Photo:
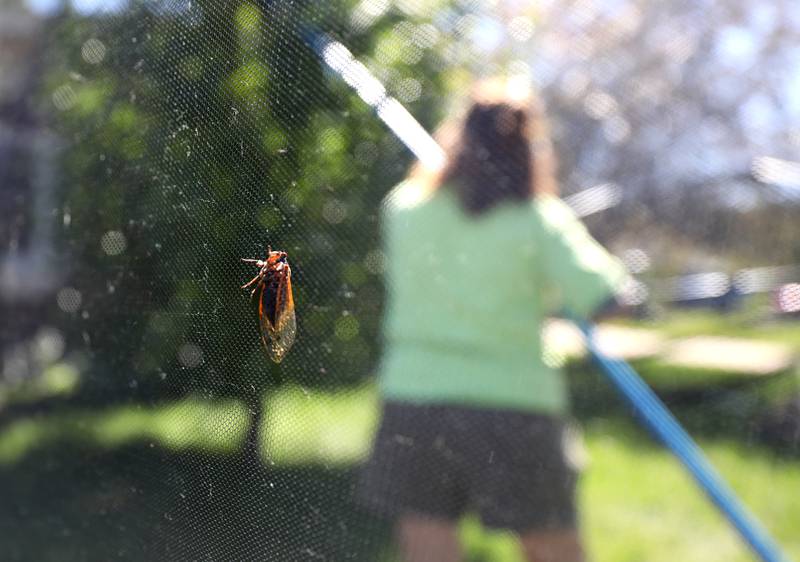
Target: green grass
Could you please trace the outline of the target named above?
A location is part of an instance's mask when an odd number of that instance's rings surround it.
[[[729,526],[703,496],[676,460],[655,444],[625,416],[590,420],[584,429],[589,462],[579,489],[585,536],[592,559],[599,562],[744,561],[753,559]],[[140,440],[175,450],[195,449],[226,454],[240,448],[247,426],[246,409],[239,402],[210,402],[195,397],[151,408],[125,406],[102,412],[89,412],[19,421],[0,431],[0,462],[10,465],[34,449],[62,440],[112,447]],[[377,418],[377,393],[371,385],[353,391],[328,394],[291,387],[267,399],[262,436],[265,462],[286,468],[315,466],[344,469],[367,457]],[[800,504],[796,497],[800,488],[800,460],[780,458],[768,450],[729,440],[706,438],[698,440],[714,464],[738,494],[795,559],[800,559]],[[461,534],[472,562],[520,562],[519,549],[512,534],[484,531],[475,517],[467,517],[461,524]]]
[[[724,369],[718,369],[671,364],[657,357],[630,361],[631,366],[653,387],[657,390],[669,391],[708,390],[728,388],[735,385],[749,384],[751,388],[773,386],[777,380],[781,380],[780,386],[784,388],[794,385],[794,389],[800,389],[800,371],[796,366],[792,365],[783,370],[774,372],[767,376],[759,376],[744,372],[734,372]]]
[[[764,313],[762,308],[750,308],[723,314],[707,310],[671,310],[655,319],[642,320],[622,319],[614,319],[612,323],[656,330],[667,338],[680,338],[700,335],[745,338],[788,344],[800,350],[800,320],[778,319]]]
[[[79,383],[80,376],[78,370],[71,364],[64,362],[58,362],[48,367],[37,377],[14,383],[0,383],[0,410],[8,404],[19,403],[29,403],[55,396],[68,396],[75,391]]]
[[[594,560],[614,562],[639,561],[746,561],[752,558],[735,533],[710,504],[676,460],[653,442],[629,420],[621,418],[613,422],[598,420],[590,422],[586,429],[585,439],[590,461],[580,488],[588,548]],[[266,424],[274,460],[289,464],[325,464],[357,460],[367,454],[372,428],[366,425],[374,420],[376,395],[370,386],[359,390],[325,397],[294,389],[274,399],[273,404],[280,404],[275,417]],[[728,441],[701,439],[700,444],[730,484],[795,558],[800,558],[800,502],[796,501],[800,483],[800,461],[780,459],[768,450]],[[467,517],[461,525],[461,535],[471,554],[470,561],[517,562],[521,559],[514,537],[508,533],[484,531],[474,517]]]
[[[378,414],[377,396],[373,387],[369,386],[333,393],[306,390],[300,387],[290,387],[266,400],[264,422],[262,429],[262,449],[266,461],[284,466],[321,464],[327,467],[349,465],[367,457]]]
[[[697,336],[718,336],[754,340],[787,345],[800,355],[800,321],[775,319],[764,313],[764,307],[762,303],[727,314],[722,314],[707,310],[671,310],[655,319],[646,320],[616,319],[612,323],[627,326],[654,330],[668,340],[675,340]],[[800,369],[796,363],[781,371],[765,376],[758,376],[745,372],[732,372],[728,370],[686,365],[676,365],[659,356],[632,360],[631,365],[656,390],[668,392],[675,391],[710,390],[746,384],[748,392],[760,395],[776,395],[769,389],[780,388],[775,402],[782,403],[790,395],[786,392],[797,392],[800,387]]]
[[[707,560],[744,561],[753,559],[732,529],[709,503],[677,461],[665,451],[646,440],[639,440],[628,423],[605,424],[597,423],[587,427],[586,438],[591,461],[582,483],[581,500],[584,510],[588,543],[597,560],[606,560],[619,562],[645,560],[653,562]],[[700,444],[712,462],[741,498],[795,558],[800,556],[800,541],[796,532],[800,525],[800,506],[792,490],[800,490],[800,463],[777,458],[768,452],[736,443],[703,439]]]
[[[585,437],[590,459],[580,486],[584,538],[592,560],[600,562],[661,562],[750,561],[755,559],[739,537],[699,490],[692,480],[673,457],[641,436],[636,428],[626,422],[605,423],[599,422],[587,426]],[[701,445],[713,463],[748,507],[780,542],[786,553],[794,559],[800,558],[800,504],[796,500],[796,490],[800,490],[800,463],[778,459],[768,452],[728,442],[702,440]],[[468,516],[461,524],[461,536],[467,547],[470,562],[524,562],[515,538],[511,533],[484,530],[475,516]]]
[[[750,561],[754,559],[738,536],[706,499],[676,460],[665,451],[640,438],[631,424],[618,422],[613,424],[597,423],[587,427],[585,438],[590,457],[580,488],[584,536],[592,559],[601,562],[655,562]],[[777,459],[766,451],[742,447],[738,444],[713,441],[701,441],[706,453],[742,499],[781,543],[788,555],[794,558],[800,557],[800,538],[795,531],[800,525],[800,507],[794,490],[800,490],[800,463]],[[515,540],[510,533],[484,531],[475,517],[469,516],[461,524],[461,534],[470,554],[469,562],[524,562]]]
[[[217,402],[191,397],[181,401],[147,408],[138,405],[117,407],[106,411],[84,411],[20,420],[3,427],[0,433],[0,465],[12,464],[34,450],[55,442],[64,441],[110,448],[137,441],[146,441],[171,450],[198,449],[212,452],[227,453],[237,450],[244,438],[247,428],[246,408],[239,402],[232,400]]]

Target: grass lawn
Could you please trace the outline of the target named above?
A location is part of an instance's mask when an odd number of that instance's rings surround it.
[[[612,323],[656,330],[666,338],[679,338],[699,335],[710,336],[723,336],[741,338],[748,338],[788,344],[800,350],[800,319],[778,319],[764,312],[764,307],[751,306],[726,314],[722,314],[709,310],[669,310],[657,318],[644,320],[622,319],[614,319]]]
[[[175,451],[194,449],[215,453],[231,453],[237,450],[245,435],[247,427],[246,407],[235,400],[213,401],[192,397],[180,401],[147,408],[140,405],[122,406],[103,411],[82,411],[59,415],[43,416],[13,422],[0,429],[0,467],[11,465],[29,453],[55,442],[73,442],[79,444],[90,444],[100,448],[113,448],[133,442],[145,442]]]
[[[584,428],[588,462],[580,490],[585,532],[592,559],[600,562],[721,561],[730,562],[754,560],[731,529],[697,489],[678,463],[652,441],[623,414],[617,417],[589,420]],[[137,440],[173,450],[194,449],[227,454],[239,447],[247,425],[244,407],[232,401],[218,402],[189,398],[177,403],[151,408],[124,407],[102,412],[74,413],[62,418],[44,417],[17,422],[0,430],[0,468],[11,471],[16,462],[33,450],[63,440],[113,447]],[[263,431],[265,462],[281,468],[317,466],[325,470],[347,470],[367,455],[377,416],[375,388],[369,386],[334,394],[291,388],[267,399]],[[699,442],[724,477],[794,559],[800,560],[800,500],[800,459],[782,459],[769,450],[734,441],[705,438]],[[512,535],[484,532],[474,518],[467,518],[461,528],[472,562],[515,562],[521,560]]]
[[[609,424],[595,423],[587,427],[586,438],[592,460],[583,483],[581,499],[586,515],[586,528],[590,547],[599,560],[628,561],[708,560],[743,561],[753,559],[730,527],[709,503],[675,459],[649,441],[637,439],[628,423]],[[800,555],[800,539],[796,532],[800,525],[800,506],[791,490],[800,490],[800,462],[780,460],[768,452],[729,442],[701,440],[700,445],[737,494],[796,558]]]
[[[800,368],[796,359],[800,356],[800,319],[778,319],[764,311],[766,305],[757,303],[727,314],[706,310],[669,310],[657,318],[644,320],[614,319],[612,323],[626,326],[654,330],[667,341],[687,343],[697,336],[715,336],[745,340],[754,344],[776,344],[788,350],[778,354],[788,353],[796,358],[783,367],[777,367],[765,377],[757,368],[752,371],[730,370],[726,367],[730,357],[725,357],[720,366],[713,366],[713,353],[720,353],[719,348],[710,352],[711,363],[686,362],[667,354],[630,360],[635,370],[655,389],[666,393],[692,391],[719,391],[736,387],[740,394],[746,393],[756,409],[783,405],[792,396],[800,391]],[[731,356],[737,358],[738,349],[735,344],[729,344]],[[751,358],[743,364],[749,365],[758,360]],[[764,359],[768,365],[775,357],[768,357]],[[747,411],[741,414],[747,417],[754,412]],[[764,363],[756,363],[763,368]]]
[[[592,559],[599,562],[748,561],[755,560],[735,533],[699,491],[690,478],[671,456],[638,435],[638,430],[628,423],[619,421],[612,424],[597,422],[586,427],[585,439],[591,461],[581,483],[580,493],[585,536]],[[800,505],[794,490],[800,490],[800,462],[777,459],[768,452],[731,443],[705,441],[700,443],[714,464],[741,498],[781,544],[788,556],[794,559],[800,558],[800,538],[796,531],[800,526]],[[462,526],[462,534],[472,554],[471,562],[523,562],[512,537],[506,533],[485,533],[474,519],[467,519]]]
[[[733,530],[698,489],[679,463],[625,416],[611,420],[592,420],[583,429],[588,462],[580,490],[585,532],[592,559],[599,562],[746,561],[754,559]],[[375,402],[370,387],[361,391],[321,396],[318,401],[313,394],[294,390],[273,399],[270,409],[277,414],[266,428],[267,441],[275,444],[273,460],[287,464],[316,462],[328,465],[356,462],[367,453],[371,428],[365,424],[375,419]],[[783,546],[791,557],[800,560],[800,502],[796,493],[800,488],[800,459],[781,459],[769,450],[730,441],[700,439],[699,444],[733,489]],[[462,525],[462,536],[468,547],[471,562],[522,562],[513,536],[505,533],[485,532],[474,518],[467,518]]]

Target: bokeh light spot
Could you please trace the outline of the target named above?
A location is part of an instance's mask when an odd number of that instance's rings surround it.
[[[633,274],[640,274],[650,269],[651,261],[648,255],[644,250],[637,248],[631,248],[622,253],[622,259],[628,271]]]
[[[404,102],[409,103],[419,100],[422,90],[421,85],[418,80],[410,77],[399,82],[397,86],[397,98]]]
[[[377,275],[379,275],[383,273],[385,269],[385,264],[386,260],[385,255],[381,250],[377,249],[368,252],[364,260],[364,266],[368,272]]]
[[[330,224],[339,224],[345,220],[347,216],[347,208],[344,203],[337,199],[330,199],[323,205],[322,214],[323,218]]]
[[[57,295],[57,304],[60,309],[65,312],[75,312],[80,308],[82,301],[82,296],[79,291],[72,287],[65,287],[60,290]]]
[[[511,37],[517,41],[522,42],[528,41],[532,37],[534,29],[533,23],[530,18],[524,16],[520,16],[512,19],[508,26],[508,32]]]
[[[362,141],[354,148],[354,155],[356,163],[362,166],[369,166],[374,162],[378,155],[378,150],[376,144],[370,141]]]
[[[114,230],[113,231],[109,231],[104,234],[101,239],[101,246],[104,252],[109,255],[118,255],[125,251],[127,244],[126,238],[122,232]]]
[[[784,313],[800,313],[800,283],[790,283],[782,286],[778,291],[777,298],[777,302],[779,310]]]
[[[195,368],[202,364],[203,360],[203,353],[200,347],[192,343],[183,344],[178,351],[178,360],[184,367],[191,368]]]
[[[611,116],[617,109],[617,104],[613,97],[604,92],[599,91],[595,91],[586,96],[584,103],[585,112],[591,117],[595,119],[603,119]]]
[[[106,47],[103,42],[95,38],[90,38],[81,46],[81,55],[85,62],[94,65],[101,63],[104,59],[106,55]]]
[[[42,363],[51,363],[56,361],[62,357],[65,349],[65,341],[63,336],[59,330],[51,327],[44,327],[37,334],[33,344],[33,353],[35,358]]]
[[[77,101],[77,96],[73,88],[68,83],[60,86],[53,92],[52,97],[53,102],[56,108],[62,111],[70,109],[74,106]]]
[[[335,323],[334,332],[337,338],[343,341],[349,341],[355,338],[359,334],[360,326],[358,320],[353,316],[348,314],[338,319]]]
[[[414,44],[423,49],[428,49],[435,45],[439,40],[439,31],[431,24],[422,24],[415,27],[412,33],[411,39]]]

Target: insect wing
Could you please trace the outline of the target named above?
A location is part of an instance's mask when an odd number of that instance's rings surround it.
[[[269,357],[276,363],[280,363],[294,341],[296,330],[296,322],[291,284],[291,273],[287,264],[279,268],[274,268],[267,272],[267,277],[262,283],[259,294],[259,319],[262,341]]]
[[[265,334],[262,330],[262,338],[268,355],[275,363],[280,363],[292,345],[294,341],[296,330],[296,320],[294,310],[286,314],[281,325],[270,333]]]

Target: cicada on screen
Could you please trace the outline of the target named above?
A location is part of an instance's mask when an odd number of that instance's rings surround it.
[[[249,259],[242,259],[242,261],[253,264],[260,269],[258,274],[241,288],[246,289],[252,287],[251,297],[257,309],[261,339],[267,354],[274,362],[280,363],[294,342],[296,330],[296,323],[291,284],[291,271],[285,251],[273,251],[268,245],[267,260]]]

